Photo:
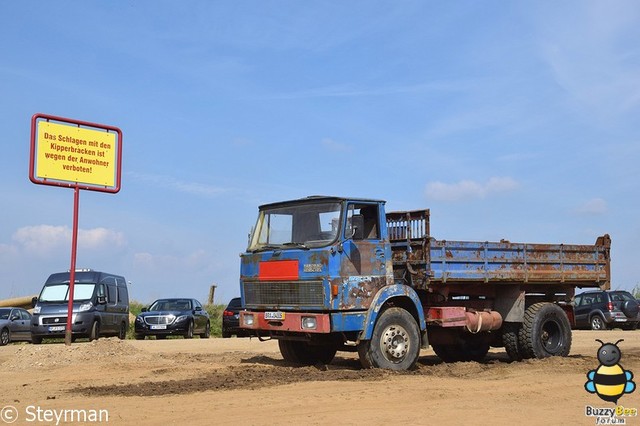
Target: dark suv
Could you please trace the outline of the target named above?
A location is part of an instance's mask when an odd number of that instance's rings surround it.
[[[576,328],[590,328],[594,330],[601,330],[609,328],[618,327],[628,329],[636,329],[640,320],[639,313],[639,303],[628,291],[588,291],[575,296],[575,314]]]
[[[222,322],[222,338],[228,338],[235,334],[239,337],[250,335],[247,332],[239,327],[239,313],[242,308],[241,297],[232,298],[223,313]]]

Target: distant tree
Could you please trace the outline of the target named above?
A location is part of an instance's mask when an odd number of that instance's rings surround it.
[[[631,292],[633,296],[637,299],[640,299],[640,283],[638,283],[632,290]]]

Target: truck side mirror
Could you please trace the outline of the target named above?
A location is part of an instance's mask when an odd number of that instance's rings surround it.
[[[364,217],[359,214],[352,216],[351,221],[352,236],[353,240],[360,240],[364,239]]]
[[[98,296],[97,299],[97,303],[100,304],[106,304],[107,300],[106,302],[106,296]]]
[[[31,301],[31,304],[32,308],[36,308],[35,307],[38,301],[38,297],[33,297]]]

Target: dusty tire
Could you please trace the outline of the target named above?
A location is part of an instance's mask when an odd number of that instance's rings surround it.
[[[458,349],[458,345],[445,345],[433,344],[432,348],[436,354],[443,362],[448,363],[459,362],[463,360],[461,352]]]
[[[331,363],[337,351],[337,347],[334,345],[311,345],[306,342],[299,341],[279,340],[278,342],[280,351],[282,356],[285,361],[297,364],[308,365],[313,365],[318,363],[327,364]]]
[[[93,341],[98,339],[99,338],[100,326],[98,321],[94,321],[92,325],[91,330],[89,336],[89,341]]]
[[[43,339],[44,338],[40,337],[32,336],[31,339],[31,343],[34,344],[38,345],[42,343]]]
[[[193,321],[190,321],[186,332],[185,331],[184,338],[187,339],[192,339],[194,335],[194,325]]]
[[[0,346],[4,346],[8,344],[10,341],[10,333],[8,328],[3,328],[0,332]]]
[[[124,322],[122,322],[119,330],[118,337],[121,341],[122,340],[126,339],[127,329],[126,323]]]
[[[522,326],[519,332],[519,344],[524,358],[543,358],[551,356],[568,356],[571,346],[571,327],[568,319],[564,311],[558,306],[552,303],[547,303],[543,302],[532,305],[525,311]]]
[[[514,361],[521,361],[523,358],[523,356],[518,339],[520,329],[522,325],[521,323],[509,322],[505,322],[502,327],[502,337],[504,346],[507,353],[510,359]]]
[[[368,368],[373,367],[394,370],[408,370],[414,367],[418,359],[420,348],[420,336],[418,326],[412,315],[402,308],[389,308],[382,312],[375,325],[371,340],[361,341],[358,345],[358,350],[360,361],[363,367]]]
[[[210,322],[207,322],[204,333],[200,334],[200,338],[207,339],[210,337]]]
[[[608,328],[607,327],[604,321],[600,315],[596,314],[595,313],[590,320],[590,325],[592,330],[605,330]]]

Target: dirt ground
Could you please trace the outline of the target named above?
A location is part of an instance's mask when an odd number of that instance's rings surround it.
[[[37,424],[40,418],[43,424],[64,424],[55,418],[66,410],[107,410],[109,424],[161,425],[194,423],[223,425],[306,424],[555,424],[572,425],[595,424],[595,418],[585,416],[585,407],[615,407],[584,390],[587,372],[600,366],[595,355],[600,345],[594,339],[615,342],[624,339],[619,345],[622,352],[621,366],[636,374],[635,382],[640,385],[640,331],[574,331],[571,356],[510,363],[502,348],[492,349],[485,362],[442,363],[430,349],[422,351],[416,370],[402,373],[362,369],[354,353],[342,353],[328,366],[296,367],[283,362],[276,341],[263,342],[246,338],[216,339],[123,341],[105,338],[94,342],[78,342],[69,347],[59,344],[14,344],[0,348],[0,407],[14,406],[19,419],[14,424]],[[640,409],[640,390],[620,398],[619,405]],[[639,416],[626,418],[628,424],[640,424]]]

